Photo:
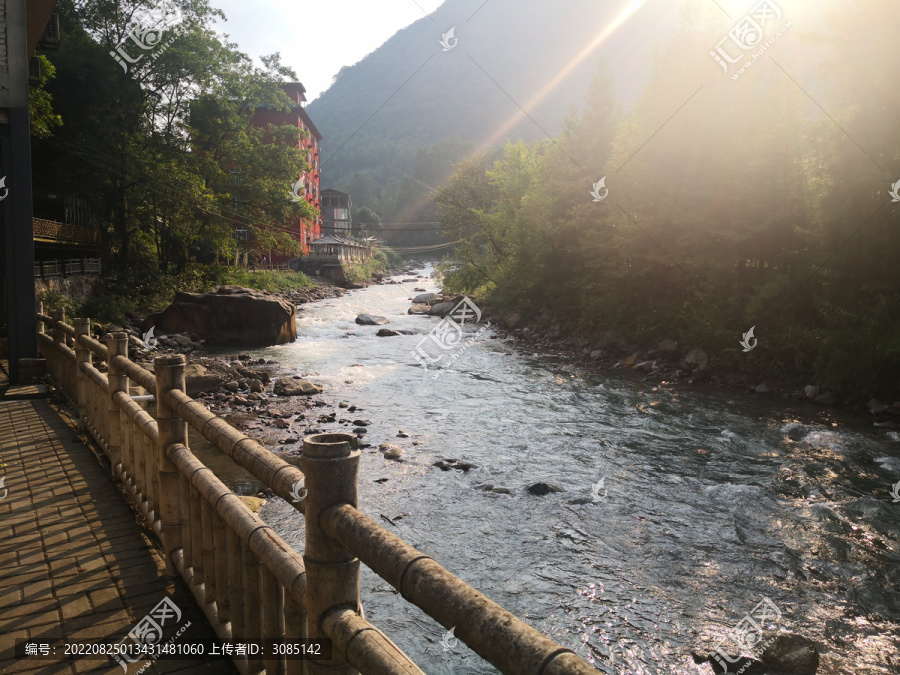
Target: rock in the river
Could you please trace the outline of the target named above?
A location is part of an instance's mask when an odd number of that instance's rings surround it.
[[[450,302],[437,303],[431,306],[428,313],[433,316],[444,316],[450,313],[455,308],[458,303],[452,301]]]
[[[398,459],[403,455],[403,451],[400,447],[387,443],[382,443],[378,449],[384,456],[387,459]]]
[[[886,409],[885,405],[882,402],[875,398],[873,398],[868,402],[867,406],[870,412],[874,414],[879,414],[883,413]]]
[[[389,323],[388,319],[382,316],[378,316],[364,313],[358,315],[355,320],[357,324],[364,325],[381,325]]]
[[[411,315],[428,315],[431,309],[430,305],[426,304],[413,304],[409,309],[407,313]]]
[[[413,302],[417,304],[426,304],[432,302],[438,298],[437,294],[433,293],[425,293],[418,295],[414,298]]]
[[[292,378],[283,377],[275,381],[273,392],[279,396],[298,396],[303,395],[308,396],[322,393],[323,389],[319,386],[305,380],[296,380]]]
[[[821,394],[820,394],[814,398],[814,402],[820,405],[832,406],[837,404],[837,397],[831,392],[826,392]]]
[[[402,430],[398,430],[398,432],[397,437],[402,438],[408,438],[409,434],[406,432]]]
[[[234,381],[229,381],[231,382],[226,383],[223,388],[231,392],[236,392],[239,390],[239,386],[238,382]]]
[[[205,366],[198,364],[189,364],[185,366],[185,378],[186,392],[189,396],[194,397],[201,393],[213,391],[221,385],[222,379],[220,376],[208,374]]]
[[[625,367],[633,367],[635,364],[640,353],[639,352],[635,352],[621,361],[620,360],[620,364]]]
[[[767,394],[771,393],[771,391],[769,387],[764,383],[762,383],[755,388],[755,392],[759,394]]]
[[[364,420],[358,419],[351,422],[356,426],[365,427],[370,425],[373,423],[369,420]]]
[[[144,321],[141,330],[145,332],[155,325],[157,332],[176,333],[195,333],[209,345],[230,345],[267,346],[294,341],[296,330],[296,306],[270,293],[234,286],[221,286],[206,294],[177,292],[171,305],[161,312],[152,314]]]
[[[681,367],[685,370],[692,371],[699,371],[705,369],[708,363],[708,356],[704,351],[698,348],[691,349],[681,363]]]
[[[796,675],[811,675],[815,673],[819,664],[819,655],[814,642],[806,637],[791,633],[781,633],[766,638],[766,646],[761,655],[761,659],[764,665],[772,669]]]
[[[382,328],[377,331],[376,336],[381,337],[390,337],[402,335],[399,331],[390,329]]]
[[[677,361],[680,354],[680,349],[678,344],[675,340],[665,339],[659,343],[657,349],[659,353],[660,357],[669,361]]]
[[[595,361],[601,359],[605,354],[604,350],[597,349],[599,350],[594,350],[590,352],[590,360]]]
[[[262,505],[266,503],[266,500],[257,497],[243,496],[238,497],[252,512],[257,513]]]
[[[541,496],[549,494],[551,490],[550,486],[546,483],[538,482],[528,487],[527,490],[531,495]]]
[[[803,389],[803,393],[806,398],[811,400],[816,398],[818,394],[819,390],[817,386],[811,385],[806,385]]]
[[[259,393],[264,390],[264,386],[261,380],[257,379],[251,379],[248,383],[249,388],[251,392],[255,393]]]

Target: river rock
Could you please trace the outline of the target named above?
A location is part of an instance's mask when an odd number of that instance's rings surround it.
[[[377,331],[376,336],[381,337],[390,337],[402,335],[399,331],[390,329],[382,328]]]
[[[592,361],[596,361],[601,359],[605,354],[604,350],[598,349],[599,350],[594,350],[590,352],[590,356],[589,357]]]
[[[504,320],[504,324],[507,328],[511,330],[515,329],[521,320],[521,315],[516,312],[508,315]]]
[[[219,287],[205,294],[176,292],[173,302],[164,311],[152,314],[143,323],[141,328],[144,333],[155,326],[158,332],[175,333],[193,333],[210,345],[232,345],[267,346],[295,341],[296,328],[296,306],[268,292],[228,285]]]
[[[762,383],[755,388],[755,392],[759,394],[767,394],[771,393],[771,389],[764,383]]]
[[[256,393],[260,393],[264,390],[264,386],[261,380],[255,378],[248,381],[248,385],[251,392]]]
[[[411,315],[428,315],[431,309],[430,305],[426,304],[413,304],[409,309],[407,313]]]
[[[539,482],[527,487],[527,490],[530,494],[538,496],[543,496],[549,494],[551,490],[550,486],[545,483]]]
[[[882,402],[875,398],[873,398],[868,402],[867,406],[870,412],[874,414],[879,414],[883,413],[886,409],[885,405]]]
[[[275,395],[282,396],[299,396],[301,395],[308,396],[322,393],[323,389],[319,386],[305,380],[296,380],[292,378],[284,377],[276,380],[273,391]]]
[[[388,319],[382,316],[380,316],[363,313],[357,316],[355,322],[361,325],[381,325],[389,323]]]
[[[184,348],[188,348],[193,346],[193,344],[189,337],[182,335],[174,335],[170,337],[179,347]]]
[[[819,391],[818,387],[813,385],[806,385],[803,389],[803,393],[806,398],[812,400],[818,395]]]
[[[240,496],[239,498],[252,512],[257,513],[262,505],[266,503],[266,500],[261,498],[246,496]]]
[[[433,316],[444,316],[450,313],[455,308],[458,303],[452,301],[450,302],[437,303],[431,306],[428,313]]]
[[[224,389],[233,393],[239,391],[239,386],[238,382],[234,381],[230,381],[223,386]]]
[[[821,394],[820,394],[814,398],[814,402],[820,405],[832,406],[837,404],[837,397],[831,392],[826,392]]]
[[[680,364],[683,369],[689,371],[699,371],[705,369],[708,364],[708,355],[701,349],[695,348],[690,350]]]
[[[633,367],[637,361],[639,356],[639,352],[635,352],[621,361],[620,360],[620,364],[625,367]]]
[[[387,443],[382,443],[378,449],[384,456],[387,459],[398,459],[403,455],[403,451],[400,447]]]
[[[426,304],[430,303],[434,301],[438,298],[437,294],[433,293],[424,293],[416,296],[413,300],[414,303],[419,304]]]
[[[761,660],[766,667],[796,675],[811,675],[816,672],[819,664],[819,655],[814,642],[808,638],[797,634],[789,633],[782,633],[767,637],[766,646],[761,655]]]
[[[657,349],[659,356],[668,361],[676,361],[680,354],[680,349],[678,344],[675,340],[669,339],[665,339],[658,344]]]
[[[208,374],[206,366],[198,364],[187,364],[184,371],[185,377],[185,389],[188,396],[195,397],[199,394],[212,391],[219,387],[222,382],[222,378],[217,375]]]
[[[356,426],[365,427],[370,425],[373,423],[369,420],[362,420],[358,419],[353,421],[352,424]]]

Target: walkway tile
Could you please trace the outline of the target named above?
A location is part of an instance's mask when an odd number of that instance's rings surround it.
[[[60,653],[52,660],[14,657],[15,640],[51,643],[55,640],[121,642],[147,612],[167,596],[182,610],[182,621],[192,622],[183,638],[193,640],[215,640],[213,631],[182,580],[164,578],[165,565],[154,539],[140,526],[138,518],[89,447],[77,441],[78,433],[70,419],[45,400],[0,401],[0,466],[7,493],[0,489],[0,673],[25,673],[45,675],[98,672],[123,674],[122,668],[112,660],[68,660]],[[233,675],[237,672],[229,660],[212,662],[160,660],[143,673],[219,673]],[[127,670],[132,675],[144,665],[141,659]]]

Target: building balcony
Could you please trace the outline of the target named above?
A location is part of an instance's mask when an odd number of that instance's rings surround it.
[[[34,217],[33,222],[33,241],[49,243],[79,244],[100,245],[100,230],[47,220]]]

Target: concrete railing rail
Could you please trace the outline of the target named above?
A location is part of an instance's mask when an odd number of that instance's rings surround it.
[[[156,357],[152,373],[129,359],[126,333],[107,334],[104,345],[90,336],[90,319],[77,319],[69,326],[61,309],[52,317],[38,312],[38,344],[53,380],[77,411],[80,424],[108,456],[113,476],[121,481],[164,546],[167,576],[182,575],[217,634],[224,640],[332,639],[332,658],[327,661],[294,660],[278,657],[232,656],[239,672],[295,675],[419,674],[423,671],[386,636],[364,618],[359,596],[359,570],[362,562],[446,628],[456,627],[455,636],[503,672],[518,675],[550,675],[598,673],[570,650],[560,646],[358,511],[357,489],[360,454],[354,434],[318,434],[304,439],[300,470],[235,429],[184,393],[184,356]],[[305,552],[300,556],[200,462],[187,445],[188,424],[305,516]],[[152,416],[132,399],[132,383],[155,395],[156,415]],[[306,497],[296,501],[299,482],[305,481]]]

